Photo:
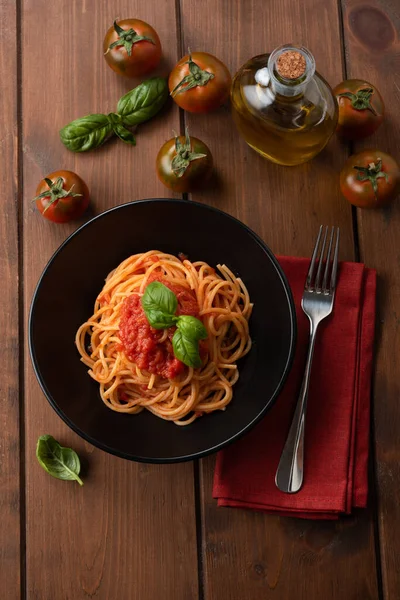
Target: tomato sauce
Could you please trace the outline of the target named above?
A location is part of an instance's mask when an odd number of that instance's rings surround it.
[[[120,328],[119,333],[123,350],[130,361],[134,362],[139,368],[168,379],[172,379],[184,371],[185,365],[174,356],[172,344],[172,337],[177,327],[168,328],[168,338],[161,343],[160,340],[164,334],[164,330],[156,330],[150,326],[141,305],[140,296],[135,293],[124,300],[121,310]],[[160,275],[154,274],[148,281],[160,281],[175,293],[178,301],[177,315],[189,315],[199,318],[199,308],[194,293],[188,288],[167,282]]]

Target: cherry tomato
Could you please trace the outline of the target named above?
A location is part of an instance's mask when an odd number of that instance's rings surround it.
[[[337,99],[339,107],[339,115],[337,131],[340,136],[347,139],[361,139],[369,136],[375,132],[383,121],[384,115],[384,102],[377,88],[363,80],[352,79],[343,81],[333,91]]]
[[[173,69],[169,77],[169,88],[171,95],[177,104],[183,109],[190,112],[203,113],[215,110],[225,102],[229,96],[231,83],[231,76],[228,69],[219,59],[212,55],[204,52],[194,52],[182,58]]]
[[[212,154],[207,146],[200,139],[193,137],[189,137],[187,128],[185,136],[177,136],[167,141],[161,148],[157,156],[156,163],[156,168],[158,176],[163,183],[169,188],[176,192],[188,192],[197,189],[203,185],[211,175],[213,164]]]
[[[340,175],[340,186],[343,194],[349,202],[358,207],[363,208],[377,208],[389,204],[395,197],[400,189],[400,168],[396,161],[389,155],[378,150],[366,150],[350,157],[345,164]]]
[[[36,195],[35,199],[37,208],[45,218],[53,222],[60,223],[65,223],[77,219],[84,213],[88,206],[90,198],[88,188],[86,184],[78,175],[71,171],[65,170],[60,170],[52,173],[40,181],[36,191]]]
[[[138,77],[154,69],[159,63],[161,56],[161,44],[157,33],[150,25],[138,19],[125,19],[118,22],[114,21],[114,25],[108,30],[104,39],[103,46],[104,56],[108,64],[116,73],[130,77]]]

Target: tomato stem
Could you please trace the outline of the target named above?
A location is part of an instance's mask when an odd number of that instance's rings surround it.
[[[132,28],[126,30],[119,26],[115,20],[114,23],[114,28],[119,37],[118,39],[109,46],[105,54],[114,48],[120,46],[124,47],[128,55],[131,56],[132,52],[132,48],[134,44],[140,41],[147,41],[153,44],[155,44],[154,40],[149,37],[140,35]]]
[[[188,130],[186,126],[185,133],[185,141],[186,142],[182,143],[178,135],[174,132],[175,138],[175,144],[176,154],[173,159],[171,165],[173,173],[179,178],[183,176],[192,161],[197,160],[201,158],[205,158],[206,154],[192,152],[191,142]]]
[[[356,166],[352,167],[358,171],[357,179],[362,182],[366,181],[370,181],[374,192],[375,199],[378,200],[377,193],[378,195],[378,185],[377,180],[380,178],[384,178],[387,183],[389,179],[388,174],[382,171],[382,159],[378,158],[376,165],[374,162],[369,163],[367,167]]]
[[[52,204],[63,198],[70,197],[78,197],[83,195],[72,192],[73,188],[75,184],[73,184],[69,190],[64,189],[64,179],[59,176],[55,182],[48,178],[44,178],[44,180],[48,186],[50,190],[46,190],[34,198],[32,201],[36,201],[45,198],[49,198],[49,201],[43,211],[43,215]]]
[[[349,92],[345,92],[338,95],[338,97],[346,97],[350,99],[352,107],[358,111],[363,110],[370,110],[377,117],[377,113],[373,107],[370,102],[374,91],[372,88],[362,88],[355,93]]]
[[[188,64],[190,73],[183,78],[175,87],[172,91],[170,95],[174,98],[177,94],[185,92],[196,87],[203,87],[211,80],[216,76],[214,74],[206,70],[202,70],[192,59],[191,53],[189,49],[189,59],[183,64]]]

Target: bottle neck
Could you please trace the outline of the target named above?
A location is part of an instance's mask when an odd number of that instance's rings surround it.
[[[268,68],[270,79],[270,83],[273,93],[288,97],[294,97],[303,94],[310,80],[313,76],[315,72],[315,60],[311,53],[304,47],[290,44],[276,48],[271,54],[268,61]]]

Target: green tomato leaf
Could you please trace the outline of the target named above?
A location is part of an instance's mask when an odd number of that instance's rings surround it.
[[[141,300],[142,306],[147,316],[147,311],[159,311],[170,317],[174,315],[177,309],[178,303],[176,296],[169,288],[160,282],[154,281],[147,286]]]
[[[45,434],[38,438],[36,450],[36,456],[39,463],[51,476],[63,480],[76,480],[82,487],[83,483],[79,477],[80,469],[80,461],[76,452],[70,448],[63,447],[50,435]]]
[[[113,128],[107,115],[101,114],[91,114],[73,121],[60,130],[60,137],[63,144],[70,150],[74,152],[84,152],[98,147],[104,143],[113,133]]]
[[[117,107],[117,112],[122,117],[124,126],[132,127],[150,119],[162,108],[168,97],[168,88],[166,80],[160,77],[155,77],[145,81],[123,96],[119,101]]]
[[[156,329],[162,329],[171,327],[175,325],[177,321],[178,317],[165,313],[161,311],[152,309],[148,309],[145,313],[148,321],[151,326]]]
[[[181,332],[183,336],[197,342],[198,340],[202,339],[206,339],[208,336],[206,328],[200,320],[192,316],[188,315],[182,315],[177,318],[177,326]]]
[[[202,363],[199,353],[198,342],[184,336],[179,326],[173,335],[172,342],[175,357],[177,358],[186,365],[192,367],[197,368],[201,367]]]

